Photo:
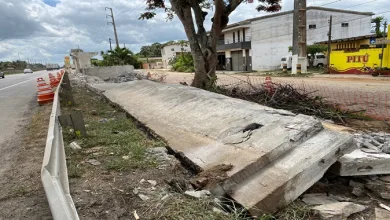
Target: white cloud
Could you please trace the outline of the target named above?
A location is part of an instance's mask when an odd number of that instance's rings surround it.
[[[69,49],[79,47],[87,51],[99,51],[109,49],[108,38],[114,39],[113,28],[108,22],[111,17],[105,18],[109,11],[105,11],[105,7],[112,7],[116,21],[119,41],[121,45],[125,44],[136,53],[141,46],[157,42],[182,39],[186,37],[181,22],[176,18],[172,21],[166,21],[166,16],[164,12],[159,13],[155,19],[146,21],[138,20],[139,14],[145,10],[145,0],[45,0],[49,5],[42,0],[0,0],[0,40],[4,38],[0,43],[0,60],[14,60],[20,58],[24,60],[33,59],[37,61],[62,63],[65,55],[69,54]],[[390,5],[387,0],[344,0],[324,6],[344,9],[378,12],[386,11]],[[266,14],[255,10],[257,0],[253,4],[242,4],[230,17],[230,23],[232,23]],[[308,5],[321,5],[331,2],[333,0],[308,0]],[[283,11],[293,9],[293,0],[284,0],[283,5]],[[212,10],[207,17],[206,27],[210,28],[210,22]],[[390,22],[390,13],[386,13],[387,18]]]

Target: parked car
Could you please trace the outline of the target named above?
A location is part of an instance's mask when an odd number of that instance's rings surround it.
[[[32,73],[34,72],[30,69],[24,69],[24,74],[28,73]]]
[[[2,78],[6,77],[5,76],[4,72],[1,72],[0,70],[0,77]]]
[[[327,64],[327,60],[325,55],[322,53],[317,53],[314,57],[314,59],[313,66],[318,67],[322,67],[326,65]],[[282,57],[281,62],[280,70],[281,69],[283,68],[283,64],[287,64],[287,69],[291,69],[292,67],[292,57],[291,55],[287,55],[289,56]],[[308,56],[308,63],[307,63],[309,66],[309,62],[310,56]]]

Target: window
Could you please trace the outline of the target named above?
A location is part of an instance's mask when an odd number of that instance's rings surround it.
[[[238,38],[238,42],[240,42],[240,31],[238,31],[237,34]]]
[[[316,24],[311,24],[310,26],[309,24],[309,29],[316,29]]]
[[[347,23],[343,23],[342,22],[341,27],[348,27],[350,25]]]
[[[174,48],[171,48],[171,51],[174,51]]]
[[[317,55],[317,59],[324,59],[325,57],[325,55]]]
[[[235,43],[235,32],[233,32],[233,43]]]
[[[245,29],[243,29],[243,42],[245,42]]]
[[[286,61],[286,58],[282,58],[281,61]]]

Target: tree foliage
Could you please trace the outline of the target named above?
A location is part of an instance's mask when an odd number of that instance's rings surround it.
[[[195,75],[192,86],[204,88],[214,85],[216,78],[215,70],[218,63],[216,46],[223,29],[227,26],[231,14],[240,4],[249,2],[246,0],[162,0],[146,0],[146,8],[147,12],[141,14],[140,19],[150,19],[156,16],[157,10],[165,10],[168,19],[172,19],[176,15],[182,23],[189,42],[194,63]],[[256,7],[257,11],[276,12],[281,9],[280,4],[282,0],[257,0],[261,4]],[[209,12],[213,12],[211,20],[212,24],[209,34],[204,27],[205,19]],[[208,10],[212,8],[214,10]]]
[[[195,71],[194,66],[193,58],[191,54],[191,53],[186,52],[174,57],[169,61],[169,63],[172,67],[172,70],[182,72],[193,72]]]
[[[140,55],[143,57],[161,57],[161,50],[163,46],[163,45],[157,42],[147,46],[142,46],[140,51],[139,54]]]
[[[100,55],[104,58],[103,59],[102,61],[92,60],[92,64],[99,66],[105,66],[124,65],[132,65],[136,68],[140,68],[142,67],[142,63],[138,60],[138,57],[134,55],[134,53],[130,50],[126,48],[123,48],[117,47],[113,50],[109,50],[106,52],[101,51]]]
[[[370,22],[375,24],[375,32],[378,37],[382,37],[384,33],[381,31],[381,27],[385,19],[384,16],[378,16],[374,18]]]

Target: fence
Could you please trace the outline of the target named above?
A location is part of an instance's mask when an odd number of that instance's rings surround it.
[[[59,92],[64,77],[62,77],[61,81],[55,92],[52,110],[50,117],[49,127],[41,173],[41,177],[52,215],[55,220],[75,220],[79,219],[77,212],[70,194],[67,171],[65,152],[61,127],[58,120],[58,116],[60,115],[60,107]]]
[[[289,84],[298,89],[311,94],[313,96],[319,96],[329,103],[341,109],[346,110],[352,113],[360,113],[362,114],[378,120],[390,120],[390,81],[377,86],[366,82],[360,82],[356,80],[352,83],[346,80],[334,81],[321,79],[286,77],[272,77],[273,83]],[[259,86],[264,84],[265,80],[265,76],[254,76],[232,75],[219,74],[217,82],[218,85],[243,87],[250,88],[248,82],[254,86]],[[189,86],[191,83],[193,78],[193,74],[185,77],[177,78],[167,75],[165,81],[169,83],[173,83],[186,82]]]

